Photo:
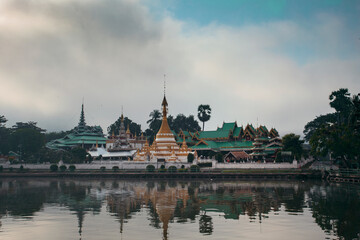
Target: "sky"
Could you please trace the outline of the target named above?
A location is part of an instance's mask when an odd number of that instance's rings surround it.
[[[106,134],[107,127],[118,119],[123,108],[123,114],[141,125],[143,131],[148,127],[146,123],[153,109],[160,109],[164,91],[164,74],[166,81],[166,93],[170,114],[175,116],[179,113],[197,115],[197,107],[201,104],[209,104],[212,109],[211,119],[205,123],[205,130],[214,130],[224,122],[237,121],[238,125],[264,125],[270,128],[274,127],[283,135],[291,132],[302,134],[305,124],[321,114],[331,112],[328,98],[331,92],[340,88],[348,88],[352,94],[360,93],[360,0],[226,0],[0,0],[0,114],[9,119],[6,126],[10,127],[17,122],[36,121],[39,127],[52,131],[69,130],[78,124],[82,101],[85,106],[85,117],[88,125],[100,125]]]

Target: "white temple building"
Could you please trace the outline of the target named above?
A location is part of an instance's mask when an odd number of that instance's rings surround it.
[[[97,146],[93,148],[88,151],[92,158],[102,160],[132,160],[136,152],[137,152],[135,147],[131,144],[130,145],[129,139],[130,133],[129,135],[126,131],[125,133],[124,118],[122,113],[121,118],[121,122],[120,126],[119,135],[118,137],[114,137],[109,141],[107,141],[106,148]]]
[[[137,152],[134,157],[134,161],[164,162],[187,162],[187,157],[189,153],[192,153],[184,140],[181,146],[177,144],[174,136],[168,124],[167,117],[167,108],[168,104],[165,95],[162,102],[162,111],[163,115],[161,127],[160,128],[152,145],[150,147],[147,141],[144,146],[141,150],[137,150]]]

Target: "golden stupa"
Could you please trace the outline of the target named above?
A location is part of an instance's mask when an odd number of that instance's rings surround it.
[[[149,146],[148,141],[141,150],[142,151],[138,151],[134,158],[134,161],[145,161],[156,162],[160,161],[169,162],[187,162],[187,155],[192,152],[188,147],[184,139],[181,147],[177,144],[174,135],[171,130],[168,123],[167,118],[167,107],[168,105],[165,94],[162,103],[162,123],[160,128],[151,146]]]

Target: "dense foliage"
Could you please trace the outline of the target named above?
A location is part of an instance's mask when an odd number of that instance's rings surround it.
[[[129,127],[129,129],[132,134],[141,135],[141,125],[134,122],[130,119],[126,117],[124,117],[124,125],[127,130],[128,125]],[[109,126],[107,130],[109,135],[112,135],[113,133],[116,135],[120,134],[119,133],[121,121],[121,117],[119,117],[114,123]]]
[[[293,133],[291,133],[283,136],[282,140],[283,146],[283,151],[287,151],[291,152],[293,157],[294,157],[298,160],[300,160],[303,154],[303,150],[302,145],[304,142],[303,140],[300,140],[300,136]]]
[[[177,134],[181,130],[195,132],[201,130],[201,129],[197,120],[196,121],[193,115],[186,116],[183,114],[178,114],[175,118],[171,115],[168,116],[167,119],[170,129],[176,132]],[[150,119],[146,122],[149,124],[149,128],[145,130],[145,135],[149,138],[150,142],[154,139],[161,126],[162,120],[162,115],[159,110],[153,110],[149,115]]]
[[[360,155],[360,94],[351,97],[347,89],[342,88],[331,93],[329,97],[330,105],[336,112],[319,116],[312,121],[306,124],[304,131],[305,139],[310,142],[312,154],[316,156],[323,156],[330,154],[333,159],[336,159],[342,167],[359,167]]]

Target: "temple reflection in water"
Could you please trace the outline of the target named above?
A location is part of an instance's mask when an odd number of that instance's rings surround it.
[[[96,181],[74,181],[66,180],[62,181],[24,180],[3,180],[0,184],[0,225],[2,217],[9,217],[31,219],[36,213],[41,212],[45,205],[50,204],[63,207],[76,217],[78,221],[78,235],[82,236],[85,221],[87,214],[98,215],[102,212],[102,206],[106,205],[106,211],[118,221],[120,234],[125,233],[127,224],[131,224],[132,218],[144,209],[146,212],[148,224],[155,229],[161,229],[163,239],[171,238],[171,225],[187,223],[198,224],[198,232],[204,235],[212,235],[216,230],[216,224],[213,220],[215,215],[228,220],[237,220],[244,215],[250,223],[260,224],[276,216],[268,214],[284,211],[291,215],[303,214],[304,209],[311,209],[313,219],[327,234],[348,239],[355,237],[359,233],[360,219],[360,210],[351,210],[353,206],[359,206],[359,188],[339,187],[331,185],[321,185],[310,182],[235,182],[161,181],[120,181],[116,180]],[[3,223],[0,227],[5,228]]]

